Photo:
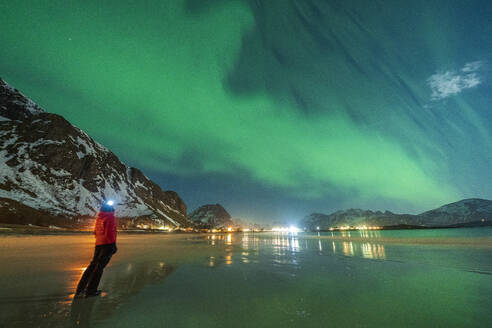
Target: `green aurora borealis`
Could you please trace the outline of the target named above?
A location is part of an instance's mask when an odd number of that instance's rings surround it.
[[[113,151],[127,164],[138,167],[164,188],[179,192],[191,209],[206,202],[221,202],[234,216],[258,220],[291,219],[316,211],[326,212],[351,207],[413,212],[427,209],[467,197],[492,198],[490,163],[492,159],[490,68],[492,45],[491,3],[487,1],[316,1],[206,1],[177,1],[1,1],[0,6],[0,76],[48,110],[62,115]],[[441,93],[433,96],[429,80],[435,73],[444,75]],[[446,72],[464,81],[457,85],[445,77]]]

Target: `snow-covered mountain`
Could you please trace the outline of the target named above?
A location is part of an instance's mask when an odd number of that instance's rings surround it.
[[[445,205],[439,208],[416,215],[404,214],[396,214],[389,211],[384,212],[356,209],[351,209],[342,211],[338,211],[331,214],[313,213],[307,216],[302,221],[300,225],[310,230],[315,230],[318,226],[322,231],[332,227],[351,226],[359,226],[363,225],[372,226],[399,226],[397,225],[432,227],[457,226],[488,225],[492,225],[492,201],[481,199],[467,199]]]
[[[418,219],[411,215],[402,215],[393,213],[389,211],[384,211],[386,212],[355,209],[350,209],[348,210],[338,211],[331,214],[313,213],[305,217],[302,222],[302,226],[314,231],[318,226],[322,231],[332,227],[351,226],[359,226],[363,225],[372,226],[383,226],[406,225],[420,225]]]
[[[419,216],[426,225],[459,225],[473,222],[492,221],[492,200],[479,199],[473,198],[475,199],[467,199],[445,205],[436,209],[419,214]]]
[[[87,218],[93,217],[105,199],[112,199],[117,203],[116,212],[122,226],[134,226],[138,224],[145,224],[149,226],[184,226],[189,225],[186,215],[186,205],[176,192],[163,190],[148,178],[138,169],[126,166],[109,150],[95,141],[80,129],[72,125],[62,117],[45,111],[0,78],[0,222],[9,223],[29,223],[43,225],[51,224],[71,226],[87,223]]]
[[[221,228],[229,225],[233,225],[233,221],[231,219],[231,215],[224,209],[222,205],[218,204],[208,204],[200,207],[191,213],[189,217],[198,227],[207,228]]]

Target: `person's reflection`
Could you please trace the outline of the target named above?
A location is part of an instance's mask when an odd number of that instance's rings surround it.
[[[73,327],[90,327],[91,316],[93,308],[97,298],[90,298],[86,299],[80,298],[74,298],[71,305],[70,318]]]
[[[72,303],[70,317],[72,326],[79,327],[90,327],[90,322],[95,319],[98,320],[103,320],[110,317],[117,308],[129,298],[142,290],[146,285],[151,284],[159,283],[173,272],[175,268],[162,262],[146,262],[142,263],[127,263],[115,273],[109,277],[105,284],[110,286],[110,290],[115,291],[106,295],[99,299],[96,298],[80,299],[75,298]]]

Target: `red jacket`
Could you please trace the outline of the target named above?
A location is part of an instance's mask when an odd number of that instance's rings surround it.
[[[117,231],[116,228],[116,221],[114,216],[114,212],[110,212],[100,211],[97,216],[94,231],[96,241],[96,245],[111,244],[116,242]]]

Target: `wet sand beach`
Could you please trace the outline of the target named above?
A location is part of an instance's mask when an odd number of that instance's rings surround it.
[[[424,232],[419,231],[362,233],[354,232],[350,234],[311,233],[149,234],[119,234],[118,250],[105,271],[101,284],[103,297],[73,301],[73,291],[93,252],[93,237],[89,234],[45,235],[0,235],[0,326],[11,327],[161,327],[165,326],[182,327],[408,327],[415,326],[488,327],[492,322],[491,308],[492,282],[492,230],[488,228],[475,229],[451,229],[447,231]]]

